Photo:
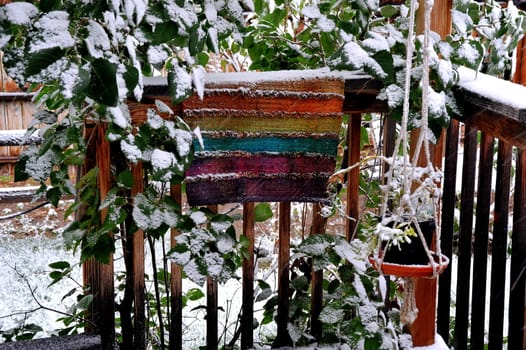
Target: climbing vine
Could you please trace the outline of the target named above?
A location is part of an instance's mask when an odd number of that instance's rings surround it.
[[[80,251],[82,262],[93,257],[104,262],[115,249],[115,239],[123,238],[141,228],[149,239],[161,239],[171,227],[184,231],[171,258],[185,267],[186,276],[200,284],[208,274],[220,280],[231,278],[240,264],[247,242],[238,241],[232,227],[232,218],[193,208],[187,215],[167,194],[169,185],[179,183],[196,147],[200,147],[198,130],[192,130],[166,104],[159,102],[150,110],[144,123],[136,126],[130,115],[127,100],[141,100],[145,75],[165,74],[172,103],[179,103],[194,92],[202,96],[205,71],[223,67],[257,70],[298,69],[326,67],[337,70],[362,70],[384,83],[379,98],[386,101],[395,119],[401,119],[404,88],[405,53],[408,42],[415,45],[411,78],[409,127],[421,126],[421,82],[424,46],[422,36],[409,37],[408,5],[382,4],[376,0],[350,2],[335,0],[306,1],[223,0],[126,1],[82,0],[47,0],[36,2],[14,2],[0,8],[0,43],[7,72],[21,87],[36,92],[35,101],[39,108],[26,136],[38,133],[42,140],[41,145],[31,145],[22,154],[16,168],[16,180],[32,178],[41,184],[38,194],[56,206],[63,195],[76,195],[76,200],[66,213],[79,216],[64,232],[66,243]],[[493,2],[480,3],[458,0],[453,11],[453,33],[444,39],[431,34],[430,61],[429,125],[435,138],[458,110],[452,89],[457,81],[456,66],[463,65],[503,77],[510,71],[513,51],[525,30],[524,14],[511,4],[506,9]],[[112,186],[104,199],[100,198],[97,186],[98,167],[92,166],[76,181],[70,178],[68,167],[89,164],[90,127],[103,126],[113,154]],[[352,291],[338,278],[330,280],[328,298],[332,302],[344,294],[354,298],[367,276],[364,270],[358,270]],[[142,162],[146,174],[144,190],[132,196],[133,179],[129,167]],[[356,326],[342,323],[325,310],[333,342],[340,326]],[[335,252],[323,266],[332,264],[348,278],[349,270],[338,265],[340,261],[349,258]],[[379,305],[354,302],[338,305],[358,312]],[[323,241],[324,248],[341,247],[342,241]],[[383,343],[380,331],[368,333],[374,341]],[[311,239],[298,251],[307,256]],[[295,339],[308,343],[301,331]],[[378,316],[383,328],[392,325]],[[374,287],[367,285],[370,297]]]

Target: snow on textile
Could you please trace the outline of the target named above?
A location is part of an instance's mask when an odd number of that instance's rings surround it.
[[[343,99],[343,79],[326,71],[289,71],[265,73],[229,73],[206,74],[204,81],[203,98],[195,95],[183,103],[183,118],[192,127],[199,125],[206,128],[201,130],[204,150],[198,152],[186,175],[187,193],[190,204],[197,205],[252,201],[319,201],[325,199],[328,178],[334,170]],[[202,149],[195,144],[197,150]]]

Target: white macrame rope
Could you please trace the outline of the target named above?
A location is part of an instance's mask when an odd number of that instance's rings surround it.
[[[404,174],[407,174],[408,159],[408,137],[407,132],[409,111],[410,93],[409,93],[411,82],[412,60],[414,50],[414,46],[412,38],[414,37],[415,17],[417,0],[412,0],[410,3],[409,18],[409,26],[408,35],[406,43],[405,79],[404,82],[404,95],[402,116],[400,133],[395,142],[394,152],[396,153],[402,143],[403,147],[403,170]],[[386,215],[388,203],[389,189],[385,185],[380,208],[380,217],[384,218]],[[393,163],[390,167],[386,175],[387,184],[392,183],[393,179],[393,173],[395,166],[396,158],[393,154],[392,161]],[[379,243],[377,256],[379,257],[378,266],[382,265],[385,256],[379,252],[383,249]],[[410,193],[410,185],[409,181],[404,181],[404,193]]]
[[[400,133],[395,142],[395,153],[402,146],[402,173],[412,175],[403,177],[403,190],[400,204],[403,214],[409,216],[410,220],[415,224],[417,233],[425,248],[427,255],[435,273],[436,267],[431,253],[424,239],[416,217],[416,212],[410,200],[410,194],[416,178],[415,174],[422,147],[424,151],[427,171],[431,174],[435,171],[431,158],[428,136],[428,125],[429,87],[429,59],[432,48],[430,46],[430,25],[433,0],[424,0],[423,60],[422,73],[422,92],[421,131],[417,140],[411,161],[409,159],[409,142],[407,133],[410,107],[410,94],[412,63],[414,48],[413,41],[417,0],[410,1],[408,38],[406,48],[406,68],[405,72],[403,110]],[[384,189],[382,205],[380,207],[380,217],[385,218],[388,207],[389,189],[388,185]],[[391,165],[386,174],[387,184],[392,183],[394,174],[395,164],[398,158],[393,155]],[[433,203],[433,213],[438,214],[439,205],[437,192],[431,189],[430,196]],[[438,217],[436,214],[436,238],[437,253],[440,257],[440,227]],[[409,161],[411,166],[409,171]]]
[[[422,92],[421,131],[418,138],[411,163],[412,176],[404,176],[403,189],[403,196],[410,193],[414,183],[416,168],[422,147],[424,151],[426,167],[431,175],[435,170],[431,160],[428,136],[428,112],[430,88],[429,83],[429,59],[431,51],[429,34],[430,30],[431,14],[433,6],[433,0],[424,0],[423,62],[422,71]],[[409,30],[406,51],[406,68],[404,86],[404,100],[400,134],[395,143],[395,153],[402,146],[403,163],[402,168],[403,174],[408,174],[408,150],[409,146],[407,130],[408,126],[412,61],[414,49],[413,41],[416,6],[417,0],[412,0],[410,4],[409,23]],[[435,237],[436,252],[439,258],[437,265],[426,242],[415,214],[415,210],[412,205],[409,196],[401,199],[401,206],[407,206],[403,210],[408,212],[411,221],[416,229],[417,234],[422,243],[430,263],[433,268],[433,277],[437,276],[442,260],[440,249],[440,222],[438,217],[440,206],[438,197],[434,190],[430,195],[433,203],[436,226]],[[414,282],[412,278],[404,278],[404,298],[401,310],[401,323],[411,325],[417,317],[418,311],[416,304],[414,290]],[[388,202],[389,190],[386,185],[383,196],[383,204],[380,209],[381,218],[385,217]],[[387,184],[392,183],[395,166],[396,158],[393,154],[391,165],[387,173]],[[379,254],[378,266],[382,266],[384,254]],[[382,249],[379,244],[378,250]],[[433,183],[437,180],[432,179]]]
[[[404,297],[400,312],[400,322],[404,325],[411,325],[415,320],[418,314],[418,309],[416,303],[415,295],[414,290],[414,281],[412,277],[403,278],[404,282]]]
[[[408,35],[406,43],[406,52],[404,90],[404,95],[402,116],[401,125],[401,131],[395,142],[394,152],[396,153],[402,143],[403,145],[403,170],[406,174],[408,154],[408,137],[407,133],[409,110],[411,75],[412,67],[412,58],[414,50],[414,46],[412,38],[414,37],[415,17],[417,0],[412,0],[410,3],[409,18],[409,26]],[[389,192],[388,186],[384,186],[382,199],[380,207],[380,218],[385,218],[388,204]],[[393,173],[395,166],[396,158],[393,154],[392,160],[393,164],[390,167],[386,175],[387,184],[392,183],[393,179]],[[379,266],[380,273],[383,273],[381,268],[384,258],[384,254],[381,254],[382,246],[381,241],[377,248],[377,266]],[[404,184],[404,191],[406,194],[407,186],[407,180]],[[388,248],[391,242],[390,241],[384,249]]]

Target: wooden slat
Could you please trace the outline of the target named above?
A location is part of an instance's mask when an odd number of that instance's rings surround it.
[[[144,255],[144,231],[138,230],[131,236],[132,242],[133,266],[131,271],[134,294],[134,349],[141,350],[146,349],[145,304],[145,280],[144,276],[145,272]],[[131,167],[133,179],[132,194],[133,198],[138,194],[144,192],[144,187],[143,178],[144,176],[142,163],[139,162]]]
[[[511,166],[512,160],[512,147],[505,142],[499,141],[496,171],[495,200],[493,237],[491,249],[492,253],[491,281],[490,292],[491,297],[490,301],[489,318],[489,337],[488,350],[499,350],[503,348],[503,328],[505,297],[507,246],[509,207]]]
[[[460,221],[459,249],[458,260],[458,276],[463,276],[463,278],[458,279],[456,295],[455,330],[455,349],[460,350],[467,349],[469,320],[469,310],[470,280],[469,278],[471,270],[471,252],[473,220],[473,210],[474,206],[477,140],[477,130],[466,124],[465,129],[464,156],[463,161],[462,183],[461,198]]]
[[[492,182],[494,139],[485,133],[481,133],[478,179],[476,215],[473,251],[473,283],[471,301],[471,347],[474,349],[482,349],[484,346],[484,335],[486,303],[486,292],[488,245],[489,223]]]
[[[24,102],[18,101],[8,102],[6,105],[7,108],[6,113],[6,130],[16,130],[23,129],[23,125],[22,120],[24,117],[24,111],[23,106]],[[9,156],[18,156],[20,152],[20,147],[16,146],[9,146]]]
[[[311,297],[311,335],[317,339],[320,340],[322,336],[322,324],[318,318],[322,309],[323,303],[323,270],[314,271],[311,265],[312,277],[311,284],[312,288]],[[320,215],[322,207],[320,203],[314,203],[312,213],[313,217],[311,226],[310,235],[319,234],[323,234],[325,230],[327,219]]]
[[[98,283],[98,291],[94,297],[100,297],[100,320],[99,329],[101,336],[102,350],[113,350],[115,347],[115,316],[114,293],[114,281],[113,254],[110,254],[108,264],[96,262],[95,267],[98,271],[99,278]],[[110,144],[105,136],[106,128],[99,124],[96,128],[96,149],[95,154],[97,166],[99,168],[97,184],[99,188],[100,200],[103,201],[111,187],[111,169]],[[104,222],[107,209],[101,210],[101,222]]]
[[[348,241],[354,238],[356,234],[360,210],[359,203],[359,190],[360,168],[355,166],[347,175],[348,179],[347,190],[347,216],[352,219],[347,220],[346,231],[346,237]],[[348,148],[348,164],[351,166],[358,163],[360,160],[360,147],[361,125],[361,114],[353,114],[349,116],[349,121],[347,138]]]
[[[0,130],[7,130],[8,126],[7,125],[7,118],[8,120],[7,111],[7,103],[5,102],[1,102],[0,100]],[[5,159],[10,156],[9,147],[0,147],[0,159],[4,158]],[[6,171],[6,172],[10,172],[10,167],[7,166],[2,168],[7,170]]]
[[[182,311],[183,307],[182,300],[182,267],[174,263],[170,263],[171,273],[170,287],[171,295],[170,299],[171,309],[171,320],[169,334],[169,348],[172,350],[181,350],[183,345],[182,332]],[[170,196],[179,204],[180,208],[182,204],[182,196],[181,185],[172,185],[170,189]],[[174,248],[176,243],[176,236],[180,233],[174,228],[171,229],[170,240],[171,248]]]
[[[95,262],[93,258],[91,258],[84,262],[82,266],[83,287],[89,289],[91,294],[95,295],[93,286],[99,278],[95,276],[96,270],[94,267]],[[85,333],[93,333],[97,330],[92,325],[98,324],[98,314],[100,298],[94,298],[86,313],[86,317],[90,322],[85,328]],[[85,127],[83,138],[87,141],[87,147],[86,154],[95,154],[96,141],[93,136],[95,131],[93,127]],[[90,170],[96,166],[96,160],[92,157],[86,157],[83,164],[80,168],[79,175],[84,176]],[[75,218],[78,222],[86,213],[86,206],[83,205],[75,211]]]
[[[243,204],[243,234],[247,239],[249,243],[247,253],[249,258],[244,258],[242,267],[243,273],[242,309],[241,330],[241,349],[248,349],[253,347],[253,329],[254,307],[254,257],[255,223],[254,202]]]
[[[278,268],[278,306],[276,324],[277,322],[277,334],[272,347],[278,347],[291,346],[292,342],[287,329],[289,313],[289,281],[290,237],[290,219],[291,207],[290,202],[281,202],[279,205],[279,245]]]
[[[218,286],[217,281],[208,276],[206,283],[207,299],[207,312],[206,316],[207,324],[207,349],[212,349],[210,350],[218,349]]]
[[[207,324],[207,349],[213,350],[218,348],[218,285],[217,281],[210,277],[208,277],[206,282],[207,298],[207,304],[206,308],[207,312],[206,316]],[[218,205],[211,205],[207,207],[213,212],[218,213]]]
[[[452,120],[447,132],[445,152],[444,172],[444,176],[442,200],[441,233],[441,248],[442,254],[446,255],[451,261],[452,257],[453,243],[453,237],[455,217],[454,213],[456,205],[456,187],[459,134],[459,121]],[[451,273],[452,267],[448,267],[441,275],[439,279],[438,301],[437,312],[437,331],[446,343],[449,343],[450,306],[451,300]]]
[[[383,156],[389,157],[393,155],[396,142],[397,128],[397,124],[395,120],[388,114],[384,115],[383,140]],[[391,292],[391,278],[389,275],[385,275],[384,278],[385,279],[386,291],[384,301],[384,310],[387,314],[391,309],[391,302],[390,298]],[[383,162],[382,176],[385,182],[385,175],[389,168],[389,165],[385,162]]]
[[[510,279],[511,287],[510,289],[508,349],[524,349],[526,338],[524,334],[525,330],[525,294],[526,290],[525,286],[526,280],[526,152],[522,151],[517,155],[513,219],[512,249]]]

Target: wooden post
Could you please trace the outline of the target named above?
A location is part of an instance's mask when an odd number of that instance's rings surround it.
[[[248,257],[243,259],[243,263],[242,267],[243,273],[242,311],[241,324],[241,349],[248,349],[253,347],[253,332],[254,302],[254,248],[255,232],[254,228],[255,222],[254,203],[250,202],[243,205],[243,235],[247,238],[249,243],[248,248]]]
[[[114,281],[113,254],[110,254],[108,264],[104,264],[97,261],[93,261],[93,272],[98,276],[97,280],[91,279],[94,297],[100,300],[95,304],[98,306],[99,320],[98,326],[101,337],[102,350],[113,350],[115,347],[115,316],[114,293]],[[100,199],[102,202],[107,194],[111,186],[110,142],[105,137],[106,128],[102,125],[97,125],[95,131],[96,145],[95,156],[97,166],[99,170],[97,182],[99,187]],[[107,213],[107,209],[101,210],[101,225],[104,221]]]
[[[514,312],[509,312],[509,323],[508,348],[513,349],[526,348],[526,314],[526,305],[525,301],[526,293],[526,277],[524,272],[526,268],[526,226],[524,221],[526,217],[526,153],[523,149],[517,156],[513,216],[512,253],[510,279],[511,286],[509,308]],[[516,71],[513,81],[526,86],[526,38],[522,38],[517,48],[517,56]]]
[[[508,220],[510,212],[510,207],[509,203],[510,195],[510,184],[512,160],[512,146],[500,140],[499,139],[498,150],[498,156],[496,174],[494,219],[494,225],[492,245],[491,289],[490,294],[491,296],[489,312],[491,316],[489,319],[489,334],[488,349],[491,350],[503,349],[503,338],[505,299],[506,272],[508,241]]]
[[[346,233],[346,238],[349,241],[355,237],[357,228],[360,210],[359,203],[359,181],[360,171],[359,167],[356,167],[347,174],[348,179],[347,194],[347,215],[351,219],[347,220]],[[361,114],[351,114],[349,117],[347,136],[348,154],[348,165],[352,166],[356,164],[360,161],[360,147],[361,125]]]
[[[206,316],[207,320],[207,349],[213,350],[218,348],[218,282],[209,276],[206,283],[207,291],[207,304],[206,308],[207,312]],[[218,205],[209,205],[208,208],[213,212],[217,213],[218,209]]]
[[[134,301],[134,349],[141,350],[146,348],[145,307],[145,280],[144,275],[145,271],[144,260],[144,233],[141,229],[132,234],[132,252],[133,268],[131,272],[132,278]],[[132,166],[131,169],[133,179],[132,192],[133,196],[144,191],[143,174],[142,162]]]
[[[478,130],[467,123],[465,126],[463,168],[461,181],[462,181],[460,217],[460,225],[457,276],[470,276],[471,272],[473,215],[475,192],[476,157],[477,147]],[[469,308],[470,278],[457,278],[457,284],[455,318],[455,349],[460,350],[467,349],[469,320]]]
[[[525,321],[526,309],[525,302],[526,284],[526,226],[525,222],[526,218],[526,151],[521,151],[517,156],[514,200],[513,217],[512,250],[510,278],[511,286],[510,290],[509,315],[509,326],[508,349],[526,349]]]
[[[488,256],[489,227],[490,207],[492,187],[492,178],[494,147],[494,139],[486,133],[482,131],[480,144],[477,194],[476,217],[474,236],[473,265],[473,285],[471,299],[471,340],[470,344],[473,349],[484,348],[486,299],[487,264]]]
[[[170,350],[182,350],[182,311],[183,307],[182,300],[182,267],[174,263],[171,263],[171,278],[170,282],[171,296],[171,318],[169,338],[169,346]],[[171,185],[170,192],[171,198],[175,200],[181,208],[182,202],[182,196],[181,185]],[[170,237],[170,244],[171,248],[174,248],[176,243],[176,236],[180,233],[172,227]]]
[[[443,190],[442,200],[441,235],[441,248],[442,254],[446,255],[451,261],[453,252],[453,238],[456,202],[456,190],[459,132],[459,122],[455,120],[451,120],[451,124],[448,129],[447,133],[445,153]],[[449,343],[450,306],[451,300],[451,268],[448,268],[440,275],[439,284],[437,314],[437,330],[446,344]]]
[[[322,306],[323,298],[323,270],[314,271],[312,264],[311,265],[312,278],[311,283],[312,288],[311,303],[311,335],[320,340],[322,336],[322,324],[318,318],[321,312],[323,305]],[[321,203],[313,203],[313,218],[310,233],[311,235],[324,233],[327,219],[321,216]]]
[[[291,207],[290,202],[279,202],[279,242],[278,273],[278,299],[277,322],[277,335],[272,346],[275,347],[283,347],[289,346],[293,345],[288,332],[289,308],[289,281],[290,237],[290,211]]]

